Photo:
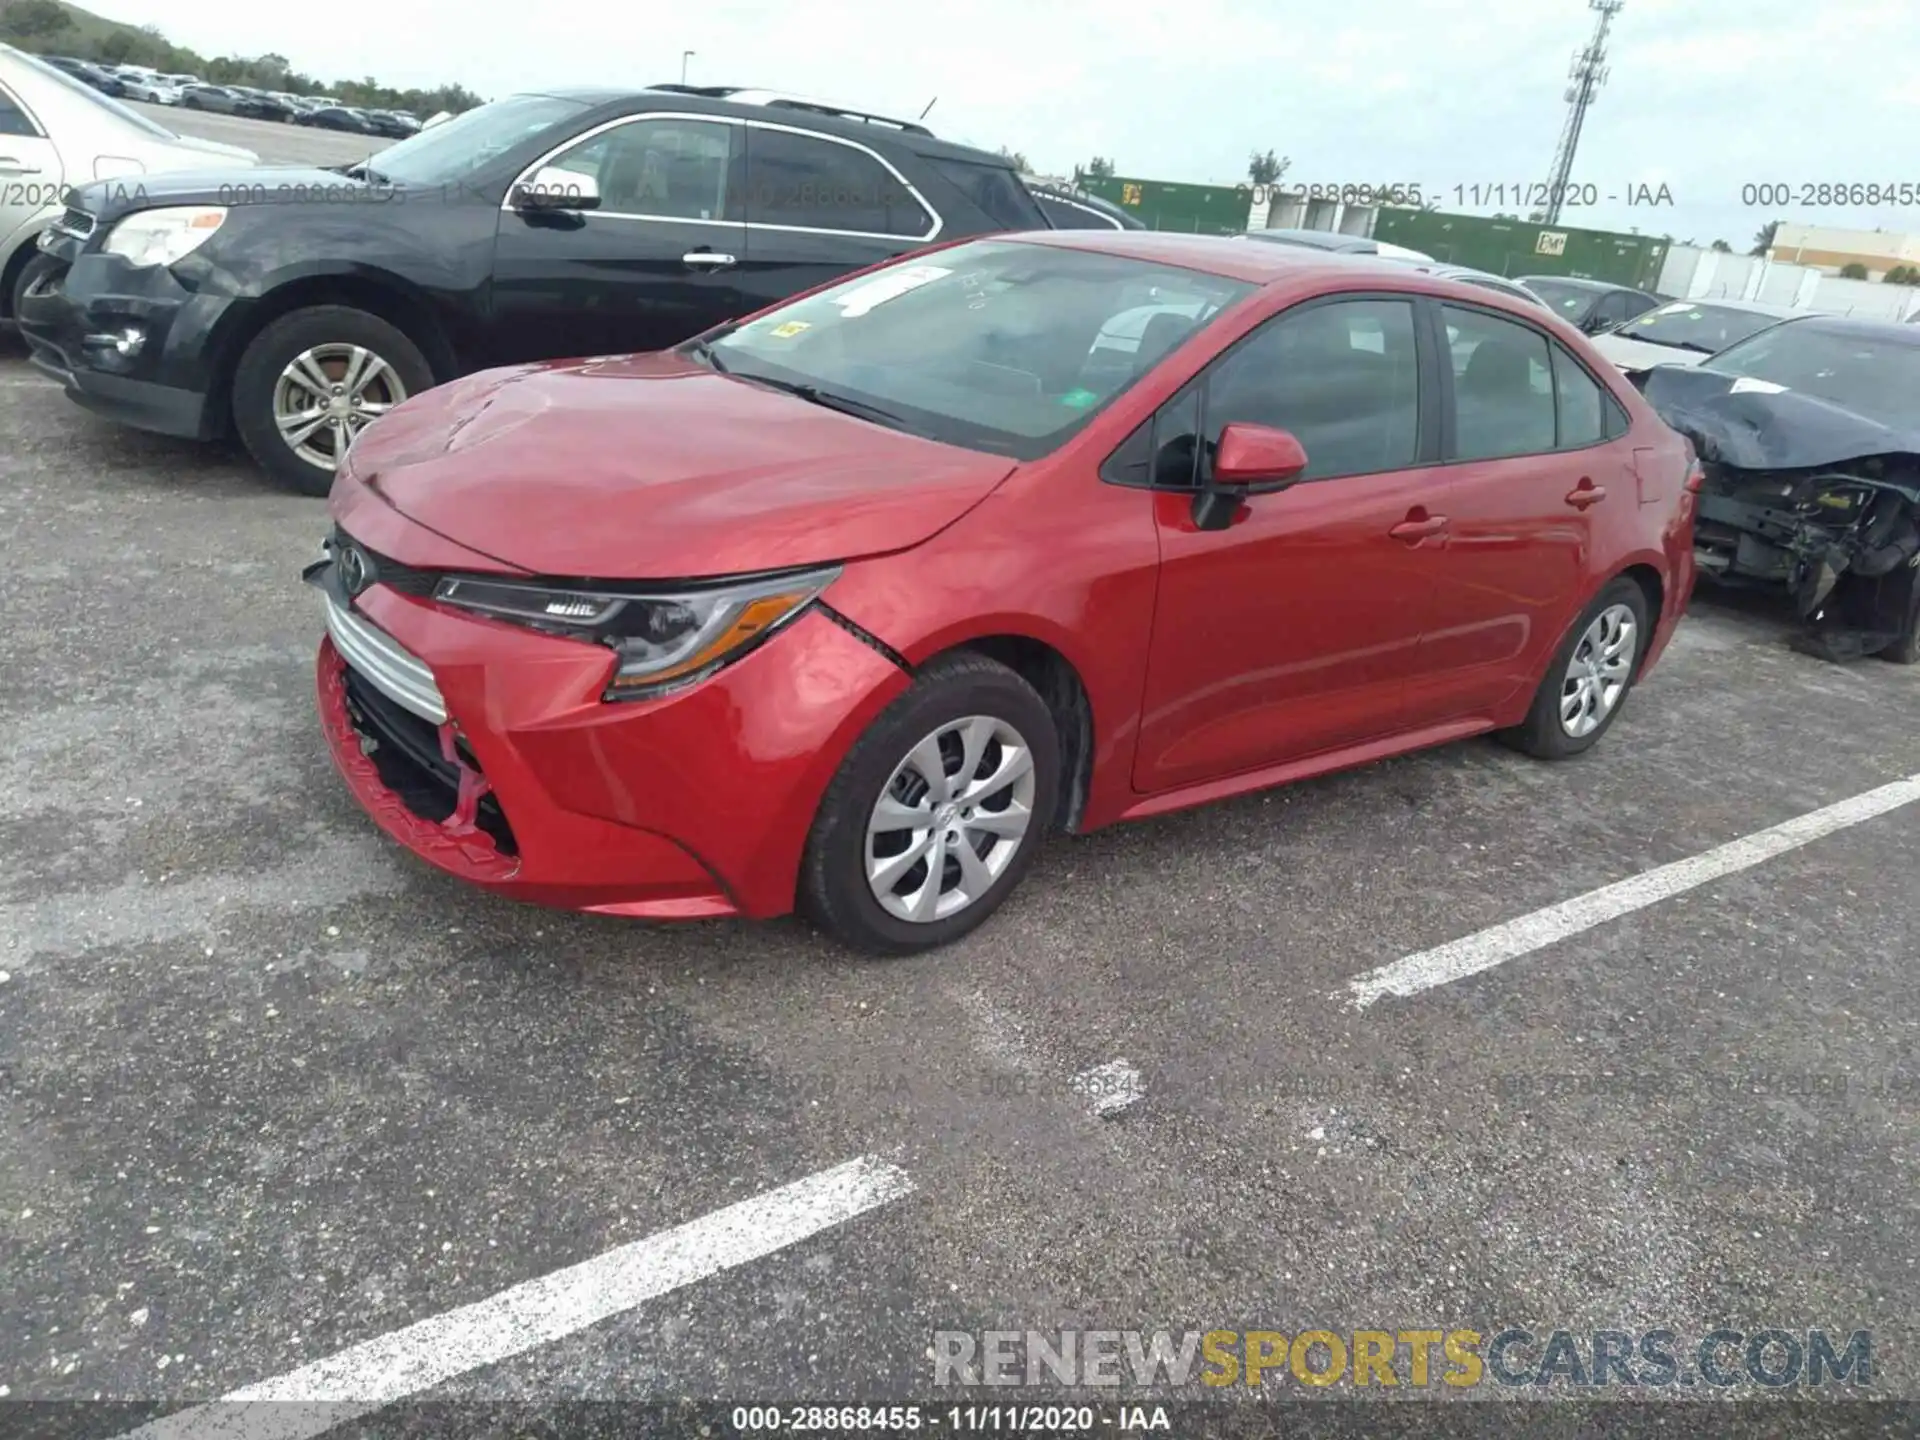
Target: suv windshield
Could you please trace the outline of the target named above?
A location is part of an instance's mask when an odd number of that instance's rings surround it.
[[[172,141],[180,138],[176,133],[160,125],[147,116],[89,86],[70,73],[46,63],[36,56],[15,50],[8,50],[11,56],[34,67],[39,76],[58,83],[96,106],[111,113],[119,120],[151,136]]]
[[[868,274],[769,312],[721,339],[693,342],[687,351],[732,374],[808,391],[805,397],[937,440],[1032,460],[1060,445],[1188,335],[1254,288],[1234,280],[1121,256],[1005,240],[972,242]]]
[[[1702,367],[1716,372],[1756,380],[1823,399],[1839,407],[1895,428],[1913,429],[1913,396],[1920,393],[1920,346],[1891,342],[1876,336],[1832,330],[1805,321],[1774,325],[1718,354]]]
[[[1734,308],[1679,302],[1657,308],[1620,326],[1615,333],[1636,341],[1713,354],[1774,324],[1783,318]]]
[[[583,102],[551,96],[519,95],[484,104],[378,152],[373,165],[383,179],[406,185],[445,184],[469,178],[496,157],[560,123],[586,112],[590,107]]]

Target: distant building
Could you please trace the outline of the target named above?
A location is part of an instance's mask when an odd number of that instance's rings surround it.
[[[1770,260],[1812,267],[1833,275],[1849,264],[1863,265],[1870,279],[1879,280],[1890,270],[1900,266],[1920,267],[1920,235],[1874,230],[1861,230],[1781,223],[1766,257]]]

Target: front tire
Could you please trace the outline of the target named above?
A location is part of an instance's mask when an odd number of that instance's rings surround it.
[[[962,652],[935,662],[855,741],[823,799],[803,855],[798,898],[802,910],[831,935],[853,948],[877,954],[910,954],[952,942],[983,923],[1021,881],[1052,822],[1059,788],[1060,740],[1054,717],[1038,693],[1018,673],[984,656]]]
[[[1623,576],[1610,582],[1575,622],[1553,659],[1523,723],[1499,734],[1503,741],[1538,759],[1565,759],[1592,748],[1617,719],[1637,676],[1650,635],[1647,599],[1639,584]]]
[[[17,322],[21,314],[21,302],[42,282],[59,273],[65,268],[65,263],[48,254],[34,254],[14,277],[9,297],[8,317]]]
[[[432,387],[434,376],[420,349],[398,328],[370,313],[346,306],[324,305],[290,312],[267,325],[249,344],[240,359],[233,384],[232,409],[235,428],[252,456],[277,480],[307,495],[328,494],[340,457],[363,428],[412,395]]]

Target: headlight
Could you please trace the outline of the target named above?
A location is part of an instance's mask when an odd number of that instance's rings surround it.
[[[648,697],[695,682],[740,657],[799,614],[841,573],[835,568],[671,593],[629,593],[458,577],[442,578],[433,593],[437,601],[561,636],[606,644],[617,653],[616,667],[603,697],[608,700]]]
[[[105,253],[123,256],[136,265],[166,266],[175,263],[198,247],[220,227],[228,213],[226,207],[170,207],[135,213],[115,224],[104,245]]]

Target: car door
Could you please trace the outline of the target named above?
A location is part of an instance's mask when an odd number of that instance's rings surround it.
[[[1494,311],[1446,304],[1430,312],[1450,363],[1442,376],[1443,450],[1450,463],[1447,544],[1438,552],[1431,618],[1407,698],[1413,724],[1430,725],[1488,716],[1538,683],[1547,659],[1595,585],[1593,529],[1604,508],[1638,504],[1631,452],[1624,447],[1625,415],[1581,363],[1542,329]]]
[[[1137,790],[1148,793],[1278,764],[1393,734],[1404,728],[1404,693],[1433,588],[1436,549],[1446,531],[1446,475],[1429,463],[1438,455],[1438,416],[1429,397],[1434,356],[1410,298],[1342,296],[1291,308],[1241,340],[1161,413],[1152,445],[1162,562],[1134,775]],[[1301,481],[1283,492],[1251,499],[1224,530],[1196,529],[1191,506],[1193,463],[1203,469],[1224,425],[1237,420],[1284,428],[1299,438],[1309,460]]]
[[[755,309],[844,274],[906,252],[934,238],[942,226],[930,204],[877,152],[854,141],[793,126],[751,121],[745,125],[745,259],[738,282]]]
[[[25,229],[50,207],[57,204],[62,193],[63,169],[60,154],[22,103],[5,87],[0,85],[0,264],[15,251]]]
[[[643,115],[598,128],[530,167],[523,179],[548,166],[590,177],[598,188],[599,206],[592,209],[523,211],[512,208],[511,190],[500,217],[494,260],[492,350],[495,362],[665,349],[751,308],[739,284],[745,235],[740,216],[740,124],[711,116]]]

